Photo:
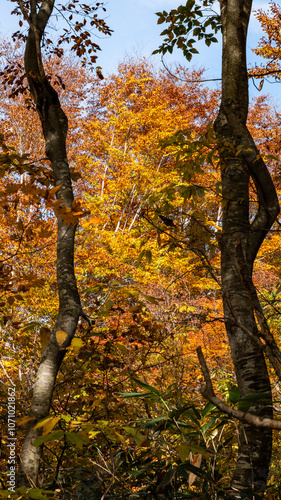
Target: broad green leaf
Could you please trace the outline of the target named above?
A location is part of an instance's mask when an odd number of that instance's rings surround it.
[[[81,294],[89,295],[89,294],[97,292],[101,289],[101,286],[99,285],[96,286],[87,288],[81,291]]]
[[[271,397],[269,392],[267,391],[268,392],[263,392],[251,394],[246,396],[242,396],[239,401],[239,402],[246,401],[252,402],[263,401],[269,402]]]
[[[137,264],[139,265],[141,262],[144,256],[146,251],[144,250],[143,249],[139,255]]]
[[[135,436],[137,432],[137,429],[132,427],[124,427],[124,430],[129,434],[133,436]]]
[[[44,500],[49,500],[49,497],[47,497],[42,493],[52,494],[52,496],[54,492],[50,490],[44,490],[36,488],[35,488],[28,491],[28,497],[33,499]]]
[[[260,405],[266,405],[271,404],[270,393],[268,392],[263,392],[261,393],[256,393],[241,397],[238,402],[239,406],[239,410],[242,411],[247,412],[251,406],[252,404],[256,404],[260,403]]]
[[[143,434],[139,432],[135,434],[135,440],[138,447],[146,446],[149,445],[149,441],[146,435]]]
[[[206,432],[213,424],[217,422],[217,418],[218,417],[214,418],[202,426],[201,430],[203,434],[206,433]]]
[[[52,442],[60,439],[64,434],[64,432],[62,431],[56,431],[54,433],[39,437],[34,441],[33,446],[37,447],[47,442]]]
[[[68,415],[61,415],[61,418],[68,423],[69,422],[72,420],[72,417]]]
[[[190,443],[182,443],[182,444],[178,446],[177,450],[180,458],[182,462],[185,462],[189,457],[189,452],[191,451],[194,453],[203,455],[207,460],[212,453],[214,453],[210,450],[208,450],[198,445]]]
[[[8,490],[0,490],[0,497],[3,498],[11,498],[11,492]],[[1,174],[0,176],[1,178]]]
[[[187,444],[183,443],[185,444],[182,444],[177,447],[177,451],[181,461],[184,463],[189,457],[190,448],[189,448]]]
[[[229,387],[228,391],[228,395],[230,402],[234,403],[235,405],[240,398],[240,391],[239,391],[237,386],[233,385]]]
[[[71,442],[76,445],[79,449],[83,449],[83,446],[85,443],[84,439],[78,434],[73,432],[66,432],[66,438]]]

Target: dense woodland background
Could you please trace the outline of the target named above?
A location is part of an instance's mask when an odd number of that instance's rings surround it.
[[[54,54],[43,59],[46,72],[68,119],[67,151],[75,197],[71,210],[61,206],[45,147],[39,119],[24,78],[16,70],[22,66],[23,42],[1,39],[0,181],[1,243],[0,286],[1,402],[1,497],[18,498],[164,499],[203,498],[214,499],[225,498],[235,465],[238,442],[238,423],[205,400],[199,392],[204,383],[195,349],[202,346],[216,392],[231,406],[247,411],[252,399],[240,399],[224,324],[220,270],[220,244],[222,228],[221,185],[218,148],[211,125],[218,113],[221,94],[200,83],[205,73],[178,66],[171,72],[153,67],[145,58],[125,58],[115,73],[103,80],[71,55],[60,57]],[[80,317],[75,338],[71,342],[56,380],[49,416],[38,426],[43,435],[37,438],[36,445],[44,444],[38,483],[14,493],[7,491],[7,386],[15,384],[17,401],[17,448],[21,451],[35,376],[42,352],[48,344],[59,306],[55,264],[56,260],[57,216],[70,226],[76,223],[75,272],[85,318]],[[280,229],[277,221],[262,246],[254,264],[254,281],[269,326],[278,345],[280,333]],[[280,112],[263,92],[250,104],[248,127],[269,169],[276,188],[280,195]],[[267,59],[266,71],[279,71],[281,14],[279,5],[271,4],[271,13],[257,13],[265,35],[256,51]],[[280,498],[280,433],[274,430],[273,455],[265,497],[272,500]],[[280,411],[280,384],[269,364],[276,419]],[[250,183],[250,215],[255,213],[257,202],[256,187]],[[65,331],[58,331],[56,338],[63,345]],[[265,64],[255,72],[265,72]],[[256,82],[262,88],[262,76]]]

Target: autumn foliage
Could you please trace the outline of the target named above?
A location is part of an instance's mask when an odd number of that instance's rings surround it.
[[[164,498],[214,498],[218,491],[222,495],[229,479],[237,445],[236,423],[205,403],[199,393],[201,378],[195,348],[203,346],[217,391],[235,404],[235,381],[223,320],[220,277],[221,195],[217,148],[210,124],[217,113],[219,93],[197,82],[203,73],[176,66],[173,77],[164,70],[156,70],[146,59],[125,59],[113,75],[101,81],[78,64],[73,66],[67,57],[59,58],[55,55],[46,63],[69,121],[68,154],[76,198],[72,210],[62,209],[56,194],[49,162],[46,158],[40,125],[26,93],[10,97],[6,93],[1,103],[0,169],[1,255],[0,267],[1,397],[6,400],[6,385],[13,381],[17,390],[17,423],[19,452],[35,374],[41,353],[48,342],[58,308],[55,271],[56,215],[70,225],[77,222],[75,268],[84,311],[89,321],[82,318],[56,382],[50,417],[40,424],[43,432],[36,445],[45,443],[39,486],[48,491],[47,498],[75,498],[77,494],[94,498]],[[255,281],[273,333],[280,329],[280,249],[277,225],[262,247],[255,264]],[[262,95],[251,106],[248,123],[263,155],[268,159],[275,184],[279,188],[280,117]],[[4,405],[0,412],[2,443],[6,438],[6,410]],[[7,463],[7,450],[4,445],[1,481],[4,488]],[[278,471],[273,463],[271,478],[273,487],[278,481]],[[252,185],[251,202],[253,212],[256,205],[256,193]],[[2,54],[13,47],[2,41]]]

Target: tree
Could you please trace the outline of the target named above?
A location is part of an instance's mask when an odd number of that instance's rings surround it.
[[[53,187],[53,170],[37,163],[28,164],[26,156],[7,146],[1,137],[1,161],[14,176],[12,183],[1,167],[1,209],[7,218],[0,228],[6,243],[5,256],[14,266],[3,265],[0,270],[6,301],[14,309],[4,318],[6,340],[28,314],[36,319],[15,332],[22,349],[16,355],[31,356],[40,344],[27,329],[39,330],[45,345],[40,370],[50,361],[53,371],[49,389],[43,396],[41,416],[46,417],[52,394],[52,384],[65,353],[60,347],[70,346],[69,338],[76,330],[79,337],[72,342],[58,378],[52,403],[53,415],[35,425],[37,420],[30,420],[31,433],[38,437],[43,426],[43,435],[36,440],[36,444],[48,442],[42,462],[47,463],[46,475],[54,488],[59,484],[59,472],[63,471],[70,493],[86,491],[88,495],[130,495],[132,491],[173,498],[180,493],[197,496],[224,493],[223,483],[229,476],[229,460],[219,457],[218,448],[235,440],[232,423],[209,405],[204,408],[196,407],[198,384],[194,347],[203,342],[211,356],[210,367],[219,368],[229,356],[221,326],[220,282],[218,276],[218,241],[222,243],[229,261],[226,274],[231,276],[233,287],[224,286],[225,312],[230,319],[229,335],[255,340],[244,344],[263,362],[262,349],[269,355],[275,347],[257,302],[248,261],[244,263],[245,238],[251,231],[239,211],[245,200],[226,200],[224,228],[230,216],[228,210],[230,203],[244,225],[236,227],[241,239],[231,234],[234,250],[227,237],[229,233],[220,234],[221,217],[219,173],[217,169],[217,140],[224,167],[222,172],[229,177],[228,161],[232,174],[238,162],[243,173],[245,146],[228,132],[226,140],[218,129],[216,141],[207,123],[216,114],[218,94],[191,83],[201,75],[177,67],[178,81],[163,72],[156,74],[145,61],[126,61],[111,78],[99,82],[92,79],[87,109],[79,114],[77,105],[72,111],[70,102],[67,61],[64,70],[54,73],[53,66],[44,64],[52,79],[46,82],[44,75],[34,81],[34,69],[29,76],[38,100],[38,109],[44,119],[45,138],[49,138],[50,111],[56,110],[66,123],[59,105],[64,101],[66,116],[77,115],[72,121],[74,128],[68,155],[81,173],[65,171],[78,179],[75,189],[76,205],[63,209],[61,196],[55,202],[51,199],[59,186]],[[93,319],[91,334],[80,324],[78,329],[71,309],[61,316],[65,289],[60,295],[59,333],[54,330],[49,344],[47,338],[56,316],[56,287],[51,263],[55,260],[53,249],[48,247],[48,235],[52,235],[54,219],[46,214],[46,206],[53,207],[61,225],[65,230],[76,225],[78,214],[84,215],[76,235],[76,273],[84,311]],[[5,131],[12,143],[23,146],[20,152],[32,149],[32,135],[38,135],[29,118],[35,110],[22,111],[22,99],[19,95],[14,106],[4,102],[1,116]],[[252,110],[251,128],[260,139],[262,148],[268,147],[269,123],[252,123],[267,112],[266,104],[261,100]],[[253,315],[246,315],[243,325],[239,321],[242,292],[246,308],[256,305],[255,314],[262,326],[262,341],[252,335]],[[264,411],[264,394],[244,387],[240,379],[240,389],[249,401]],[[254,186],[250,186],[250,218],[255,218],[257,201]],[[35,482],[40,448],[30,467]],[[51,148],[51,163],[61,172],[61,158],[57,159]],[[247,482],[236,476],[235,481],[247,496]],[[65,322],[73,321],[73,330],[65,340]],[[61,150],[65,155],[65,134],[57,135]],[[80,465],[88,478],[88,487],[78,475]],[[37,240],[47,244],[40,258]],[[85,196],[86,213],[76,203]],[[43,157],[44,141],[39,139],[37,145]],[[222,431],[214,439],[215,426],[222,426]],[[239,457],[243,473],[247,457]],[[87,81],[89,75],[83,74],[77,85]],[[31,453],[36,449],[29,433]],[[102,494],[95,491],[98,482],[103,488]],[[217,370],[217,380],[223,383],[221,372]],[[70,77],[74,82],[76,73],[73,68]],[[68,471],[69,460],[73,461],[73,469]],[[223,464],[223,478],[217,466]],[[8,113],[17,126],[11,126]],[[246,450],[241,441],[240,454]],[[230,446],[229,459],[234,460]],[[41,99],[48,104],[41,108]],[[42,255],[50,260],[46,265]],[[59,89],[59,100],[54,88]]]
[[[26,433],[21,455],[21,469],[22,481],[26,484],[36,485],[37,481],[40,462],[41,448],[33,446],[34,439],[42,432],[34,425],[48,415],[55,381],[58,371],[69,345],[75,334],[79,317],[85,317],[81,307],[80,299],[77,287],[74,268],[74,244],[79,208],[75,205],[69,165],[66,152],[66,141],[68,126],[67,117],[61,107],[57,92],[52,85],[44,70],[41,48],[42,43],[46,34],[46,28],[52,14],[55,4],[55,0],[45,0],[39,4],[36,0],[25,1],[18,0],[17,4],[16,13],[20,12],[29,26],[25,49],[24,65],[30,91],[33,99],[41,122],[45,144],[46,155],[51,164],[56,195],[58,201],[57,212],[57,283],[59,294],[59,312],[48,344],[43,352],[38,370],[34,387],[30,411],[30,420]],[[77,21],[71,35],[67,36],[67,29],[60,42],[73,40],[73,48],[79,56],[85,56],[86,50],[95,52],[99,47],[91,42],[89,32],[84,29],[86,21],[81,23]],[[98,20],[95,10],[102,4],[93,7],[85,5],[82,9],[85,15],[94,14],[91,23],[104,33],[110,34],[110,30],[103,21]],[[60,7],[63,11],[70,12],[69,21],[72,21],[72,11],[76,9],[75,3]],[[61,49],[57,48],[56,52],[61,55]],[[92,61],[96,61],[96,56],[92,55]]]
[[[230,344],[239,389],[242,396],[254,393],[270,392],[270,383],[264,358],[263,349],[257,339],[259,334],[255,316],[262,312],[252,279],[254,261],[263,241],[279,213],[279,205],[273,182],[265,164],[260,155],[246,126],[248,110],[248,82],[246,60],[246,49],[247,29],[251,8],[251,2],[240,4],[234,1],[221,6],[223,45],[222,94],[220,111],[214,125],[221,151],[221,160],[223,203],[223,232],[221,246],[222,278],[225,322]],[[262,431],[246,424],[240,433],[240,442],[236,469],[233,476],[231,497],[240,498],[244,491],[251,489],[255,492],[263,492],[265,488],[271,456],[271,430]],[[254,181],[257,195],[257,208],[254,219],[250,222],[249,203],[249,186],[250,178]],[[264,416],[272,416],[271,408],[264,408],[261,413]],[[258,409],[253,405],[252,411]]]
[[[207,34],[208,25],[217,32],[221,20],[223,41],[222,64],[222,88],[221,103],[218,115],[214,123],[221,163],[222,205],[223,210],[221,247],[221,272],[224,306],[225,324],[231,349],[239,390],[242,396],[261,393],[271,394],[270,382],[264,357],[264,351],[278,369],[280,354],[272,336],[267,327],[252,278],[254,262],[261,245],[279,214],[279,206],[275,188],[268,170],[256,147],[253,139],[246,126],[248,111],[248,78],[246,62],[246,49],[247,31],[252,2],[231,0],[221,2],[221,16],[212,16],[199,27],[199,19],[203,16],[201,8],[192,1],[169,13],[159,13],[159,22],[169,22],[169,27],[161,33],[166,36],[165,41],[158,51],[164,53],[168,50],[171,52],[176,44],[183,49],[188,59],[192,58],[194,39],[186,42],[185,35],[190,32],[199,38],[204,38],[207,44],[215,40],[212,34]],[[237,462],[228,498],[253,498],[256,493],[262,495],[266,485],[271,455],[271,428],[263,431],[245,423],[241,428]],[[255,186],[257,208],[250,212],[249,193],[251,180]],[[259,415],[271,417],[272,411],[271,406],[263,407],[254,403],[250,411],[258,411]],[[203,7],[211,7],[212,3],[204,2]]]
[[[251,70],[251,74],[260,75],[261,81],[258,88],[261,89],[264,83],[264,77],[268,77],[273,76],[277,82],[280,77],[280,29],[281,15],[280,6],[274,2],[271,1],[269,11],[265,12],[261,9],[255,12],[256,17],[260,23],[263,31],[266,34],[261,39],[258,46],[252,51],[256,54],[269,61],[266,65],[260,65],[259,68],[254,68]]]

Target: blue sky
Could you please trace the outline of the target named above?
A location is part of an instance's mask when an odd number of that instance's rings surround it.
[[[161,58],[157,55],[151,57],[151,53],[161,44],[160,32],[164,29],[164,25],[157,25],[157,17],[154,12],[175,8],[180,4],[180,0],[107,0],[106,5],[107,10],[105,15],[108,25],[115,31],[110,38],[97,40],[102,49],[97,62],[103,69],[104,75],[116,71],[118,64],[126,55],[136,57],[137,55],[149,58],[155,65],[161,66]],[[175,51],[172,55],[165,57],[165,62],[169,66],[177,62],[184,64],[191,68],[206,68],[205,78],[219,78],[221,70],[221,43],[213,44],[209,49],[202,42],[199,47],[200,54],[195,56],[190,63],[184,60],[179,51]],[[8,0],[1,0],[1,13],[0,30],[3,36],[9,36],[14,29],[18,29],[17,24],[18,19],[10,14],[11,9],[15,4]],[[259,62],[259,58],[252,54],[251,49],[257,45],[262,33],[260,25],[252,14],[249,28],[248,45],[248,61],[252,64]],[[280,85],[265,82],[262,93],[270,93],[273,97],[273,103],[277,102]],[[255,0],[253,9],[267,9],[269,4],[261,0]],[[250,96],[258,94],[250,81]]]

